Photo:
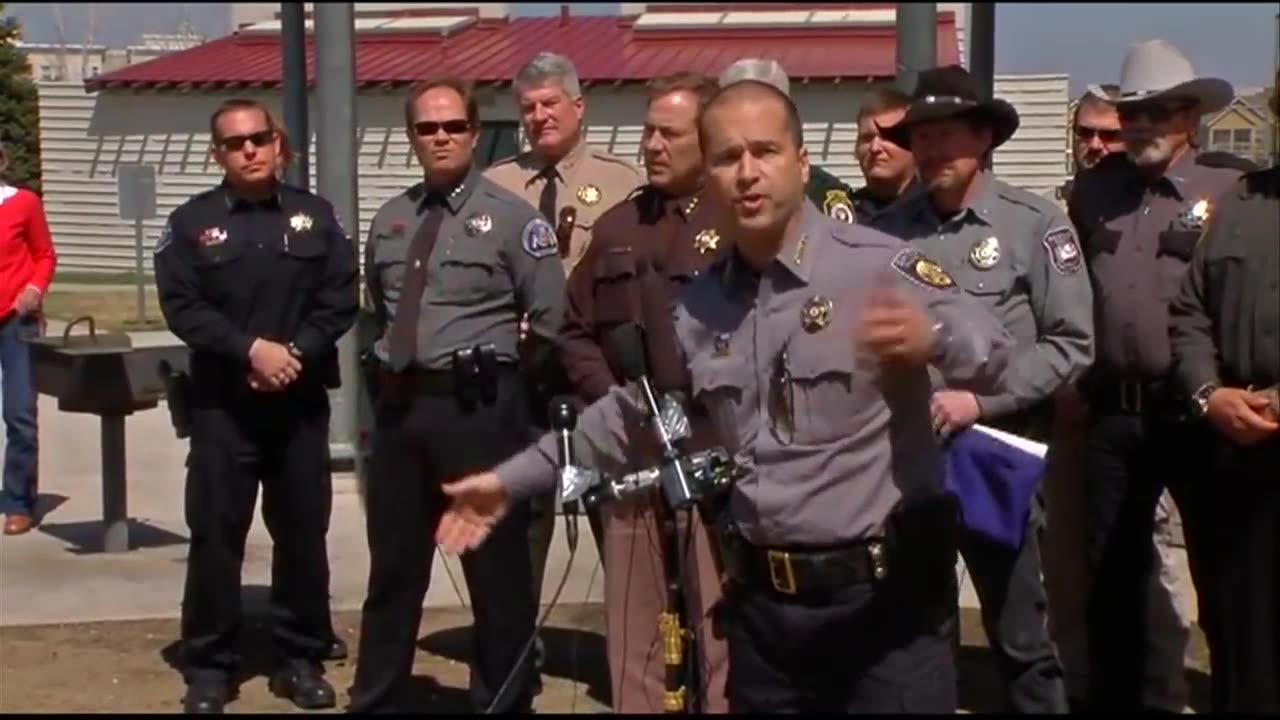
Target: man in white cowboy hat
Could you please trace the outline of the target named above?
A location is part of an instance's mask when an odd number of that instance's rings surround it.
[[[805,195],[829,216],[846,223],[857,223],[857,217],[852,199],[854,192],[850,186],[816,164],[810,164],[810,179],[805,186]],[[769,84],[790,97],[789,78],[784,68],[776,60],[764,58],[745,58],[734,62],[722,71],[718,79],[718,84],[722,88],[739,81],[752,80]]]
[[[1280,715],[1280,542],[1280,484],[1275,481],[1280,462],[1280,242],[1280,164],[1269,169],[1244,176],[1233,191],[1225,196],[1206,228],[1179,293],[1171,307],[1171,340],[1177,377],[1183,390],[1202,399],[1198,412],[1214,430],[1213,477],[1230,482],[1229,491],[1218,488],[1195,497],[1203,524],[1214,529],[1200,552],[1209,596],[1201,598],[1202,618],[1207,610],[1214,617],[1207,625],[1212,677],[1211,712]],[[1280,115],[1280,87],[1273,90],[1272,109]]]
[[[1131,45],[1123,63],[1117,97],[1105,99],[1117,108],[1125,153],[1114,153],[1078,177],[1068,201],[1069,213],[1080,231],[1096,297],[1097,361],[1077,388],[1087,408],[1084,466],[1085,565],[1092,580],[1087,607],[1090,706],[1098,710],[1142,710],[1147,677],[1148,585],[1156,563],[1152,537],[1156,501],[1167,487],[1181,512],[1192,577],[1201,598],[1206,597],[1198,534],[1199,522],[1191,493],[1204,477],[1205,432],[1190,414],[1195,404],[1172,380],[1168,306],[1181,282],[1205,223],[1214,215],[1220,197],[1253,164],[1225,153],[1202,153],[1193,145],[1202,115],[1222,110],[1233,98],[1233,87],[1224,80],[1197,76],[1189,60],[1168,42],[1156,39]]]
[[[1041,442],[1048,441],[1054,391],[1083,374],[1092,360],[1092,292],[1073,227],[1063,211],[1049,200],[1007,184],[982,167],[985,155],[1011,138],[1020,123],[1017,112],[1007,101],[982,99],[970,74],[960,66],[922,71],[911,104],[902,120],[880,133],[914,154],[921,184],[874,222],[874,226],[908,241],[936,259],[962,289],[981,301],[1002,323],[1017,344],[1002,393],[987,396],[936,384],[931,403],[935,432],[944,439],[979,422]],[[985,630],[1005,676],[1007,711],[1019,713],[1064,713],[1068,710],[1062,667],[1047,628],[1046,597],[1040,573],[1039,535],[1045,513],[1037,496],[1017,519],[1026,527],[1020,538],[999,542],[969,526],[961,536],[960,550],[981,603]],[[983,500],[957,491],[968,516],[971,503]]]

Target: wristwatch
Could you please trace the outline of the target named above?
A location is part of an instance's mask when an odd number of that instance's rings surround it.
[[[1204,417],[1207,413],[1209,398],[1215,391],[1222,387],[1217,381],[1211,381],[1203,384],[1193,393],[1192,398],[1195,404],[1194,408],[1195,412],[1198,417]]]

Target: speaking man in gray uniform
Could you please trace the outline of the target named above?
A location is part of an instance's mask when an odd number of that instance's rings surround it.
[[[480,128],[476,103],[467,84],[447,79],[426,84],[411,94],[404,109],[409,137],[426,178],[383,205],[373,220],[366,248],[366,277],[380,337],[372,351],[377,359],[376,423],[366,501],[371,566],[351,708],[355,712],[408,710],[402,707],[434,552],[431,529],[446,507],[440,483],[460,474],[488,468],[522,448],[534,436],[525,395],[529,376],[547,371],[555,361],[554,344],[563,311],[564,277],[553,230],[533,206],[482,176],[471,159]],[[519,503],[498,526],[490,543],[462,560],[475,620],[470,696],[475,707],[503,713],[529,711],[532,699],[530,666],[523,650],[535,627],[536,602],[531,593],[527,503]],[[524,344],[518,341],[519,320],[527,313],[529,332]],[[507,676],[515,677],[499,695]]]
[[[983,393],[998,393],[1011,341],[998,322],[922,252],[878,231],[829,219],[803,196],[809,170],[797,109],[785,94],[765,83],[744,80],[721,89],[699,118],[709,200],[725,209],[723,232],[732,233],[734,250],[687,287],[676,310],[676,332],[692,378],[689,397],[706,410],[717,439],[747,473],[729,492],[726,521],[717,531],[730,584],[719,612],[729,647],[730,712],[955,712],[956,680],[952,641],[956,602],[955,504],[943,486],[943,462],[929,420],[929,363],[939,368],[950,384]],[[436,535],[448,551],[480,547],[518,500],[555,486],[555,438],[550,436],[489,472],[464,478],[444,490],[453,499]],[[652,426],[639,428],[636,388],[617,386],[584,411],[574,436],[579,461],[612,471],[629,471],[634,447],[652,441]]]
[[[933,428],[944,437],[979,422],[1043,442],[1048,440],[1052,416],[1052,396],[1059,387],[1082,376],[1092,360],[1092,291],[1075,232],[1065,213],[1050,201],[1011,186],[983,170],[983,156],[1009,139],[1020,123],[1016,110],[1004,100],[981,100],[971,76],[959,65],[922,71],[910,108],[900,122],[884,130],[891,140],[915,154],[922,188],[878,220],[875,226],[908,241],[937,259],[964,291],[989,308],[1018,342],[1003,393],[976,393],[946,386],[933,395]],[[1020,548],[1015,551],[968,528],[962,535],[961,551],[982,604],[984,626],[1005,674],[1008,711],[1023,713],[1064,713],[1068,711],[1062,666],[1047,628],[1045,590],[1041,579],[1038,534],[1043,524],[1042,501],[1033,503]]]

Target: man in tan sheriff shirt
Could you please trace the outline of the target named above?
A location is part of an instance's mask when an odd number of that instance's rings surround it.
[[[585,103],[576,69],[567,57],[543,51],[530,60],[515,76],[514,84],[523,130],[531,149],[515,157],[495,162],[485,173],[489,179],[527,200],[546,217],[555,229],[566,278],[584,256],[596,220],[610,208],[626,199],[635,189],[646,182],[645,174],[634,164],[587,145],[583,125]],[[540,600],[548,549],[554,532],[555,492],[532,499],[529,536],[535,601]],[[604,537],[598,512],[587,512],[599,556]],[[535,653],[535,668],[541,669],[544,649],[539,639]],[[545,414],[536,416],[545,424]]]

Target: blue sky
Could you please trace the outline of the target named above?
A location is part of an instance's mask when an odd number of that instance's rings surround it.
[[[1165,37],[1186,52],[1201,73],[1223,77],[1242,88],[1269,86],[1274,73],[1277,37],[1277,3],[1200,3],[1180,4],[1096,3],[998,3],[996,21],[996,69],[998,73],[1069,73],[1073,92],[1082,91],[1088,83],[1115,81],[1128,44],[1153,37]],[[142,32],[174,32],[184,18],[206,35],[215,36],[229,31],[228,3],[96,3],[97,43],[120,46],[130,43]],[[9,3],[5,11],[22,19],[30,42],[54,42],[57,36],[53,7],[60,4],[68,42],[82,41],[87,27],[88,3]],[[575,14],[616,12],[616,3],[570,3]],[[552,3],[519,4],[521,15],[554,14],[560,5]]]

